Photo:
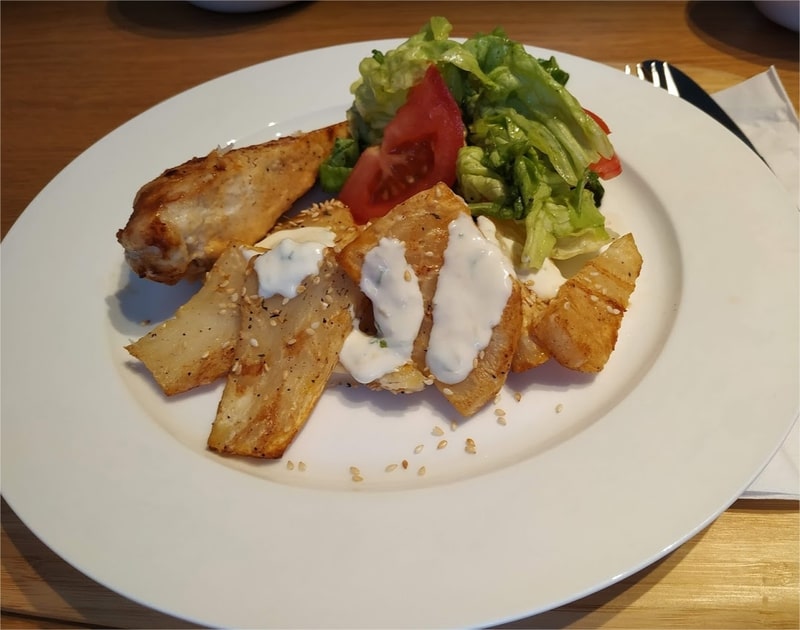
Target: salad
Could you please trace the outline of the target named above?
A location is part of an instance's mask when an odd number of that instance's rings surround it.
[[[601,181],[618,175],[622,169],[608,136],[609,130],[601,118],[582,107],[566,88],[569,76],[554,59],[536,59],[498,28],[488,34],[478,34],[462,42],[449,38],[453,26],[443,17],[432,17],[419,32],[390,52],[375,51],[359,63],[359,77],[350,88],[355,100],[347,114],[352,137],[338,140],[332,154],[320,169],[321,185],[349,206],[357,220],[364,222],[388,212],[394,205],[442,180],[466,200],[473,215],[491,217],[502,235],[519,243],[517,264],[521,269],[538,270],[548,258],[557,260],[597,251],[611,240],[600,207],[604,191]]]

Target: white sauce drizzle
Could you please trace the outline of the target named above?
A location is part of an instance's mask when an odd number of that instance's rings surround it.
[[[369,383],[408,362],[424,315],[424,305],[416,274],[405,258],[405,245],[398,240],[383,237],[379,244],[367,253],[362,267],[360,287],[363,292],[372,302],[378,336],[367,335],[358,328],[359,322],[354,322],[354,329],[348,336],[340,353],[340,361],[355,380],[361,383]]]
[[[334,245],[335,235],[330,229],[310,227],[275,232],[256,245],[260,247],[272,247],[268,251],[258,256],[253,264],[259,283],[259,295],[267,299],[277,294],[290,299],[297,295],[297,288],[306,277],[317,274],[326,248]]]
[[[449,237],[433,300],[433,324],[427,354],[427,363],[433,375],[441,382],[453,384],[463,381],[473,369],[473,362],[490,341],[493,328],[499,323],[512,290],[513,269],[509,260],[496,244],[483,236],[469,215],[464,214],[450,222],[448,227]]]

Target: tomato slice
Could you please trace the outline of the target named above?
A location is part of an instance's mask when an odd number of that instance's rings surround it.
[[[393,207],[417,193],[427,189],[439,182],[452,186],[456,179],[456,161],[458,150],[464,145],[465,131],[460,110],[435,65],[430,65],[421,82],[409,89],[406,103],[398,109],[394,117],[386,127],[381,145],[367,148],[361,155],[339,194],[339,199],[350,207],[355,220],[362,223],[385,214]]]
[[[602,157],[596,162],[589,166],[590,170],[594,171],[603,179],[610,179],[618,175],[622,172],[622,167],[619,159],[616,153],[609,158]],[[600,127],[604,133],[609,134],[610,130],[606,122],[601,117],[589,110],[584,108],[584,110]]]

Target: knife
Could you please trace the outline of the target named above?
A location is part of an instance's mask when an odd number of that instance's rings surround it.
[[[727,113],[716,102],[708,93],[691,78],[673,65],[660,60],[651,59],[641,63],[643,67],[649,69],[653,63],[661,77],[661,85],[668,85],[669,79],[665,72],[665,65],[667,66],[666,72],[670,74],[673,82],[678,92],[679,97],[692,104],[724,126],[742,141],[766,163],[764,159],[744,133]]]

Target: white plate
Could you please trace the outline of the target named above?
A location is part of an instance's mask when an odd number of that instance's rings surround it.
[[[415,627],[487,625],[536,613],[604,587],[660,558],[708,524],[748,486],[781,443],[797,413],[798,283],[797,249],[798,213],[765,166],[736,139],[696,109],[617,71],[564,53],[554,53],[571,75],[570,90],[609,122],[626,172],[608,184],[604,210],[617,231],[633,230],[646,261],[615,352],[605,371],[591,379],[549,366],[511,379],[498,404],[451,430],[452,413],[433,394],[402,398],[337,387],[327,393],[282,462],[231,461],[203,450],[221,388],[213,387],[166,401],[121,347],[144,332],[141,320],[165,318],[188,293],[186,287],[163,287],[131,278],[113,234],[127,219],[136,189],[163,170],[232,139],[246,142],[338,121],[351,101],[348,89],[361,58],[400,40],[345,45],[296,55],[238,71],[174,97],[132,120],[84,152],[37,196],[3,242],[2,492],[13,509],[40,539],[82,572],[134,600],[192,621],[230,627]],[[438,450],[434,425],[442,426],[449,446]],[[366,480],[354,484],[347,468],[358,465]],[[410,467],[386,473],[385,466],[405,459]],[[507,426],[497,423],[495,406],[507,410]],[[467,436],[478,444],[474,456],[463,451]]]

